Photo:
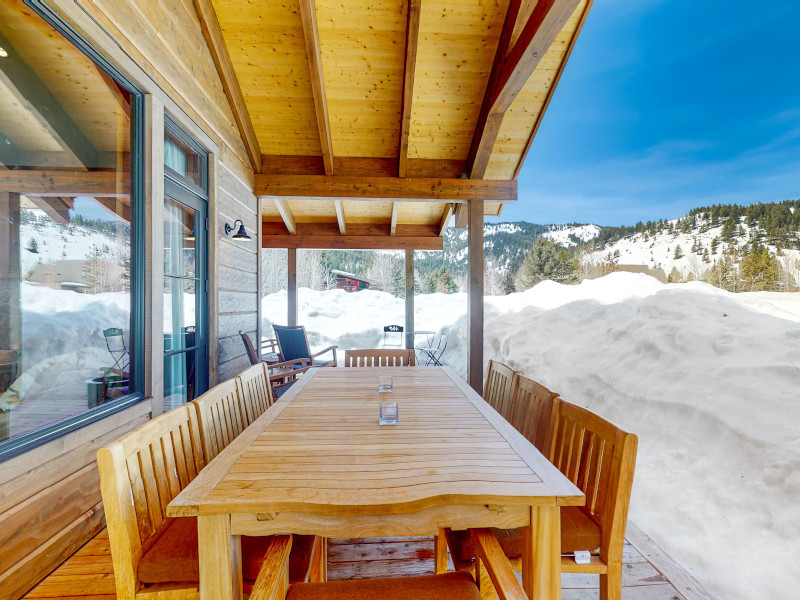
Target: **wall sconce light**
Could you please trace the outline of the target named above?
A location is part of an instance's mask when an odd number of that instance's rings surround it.
[[[244,224],[241,220],[236,220],[232,227],[230,224],[226,223],[224,228],[226,236],[232,239],[237,239],[250,241],[253,238],[247,234]],[[232,235],[230,234],[237,228],[237,224],[239,224],[238,231]]]

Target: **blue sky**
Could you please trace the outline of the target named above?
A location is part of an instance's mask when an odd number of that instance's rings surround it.
[[[506,207],[500,220],[525,220],[538,223],[591,222],[604,225],[616,225],[683,216],[690,208],[717,203],[747,204],[800,198],[800,0],[776,0],[754,3],[750,0],[596,0],[519,177],[519,202]]]

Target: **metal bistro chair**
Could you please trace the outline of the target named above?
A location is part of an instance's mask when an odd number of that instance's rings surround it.
[[[447,336],[440,331],[431,337],[428,345],[424,345],[416,346],[416,350],[422,353],[420,363],[424,363],[425,366],[442,366],[441,358],[446,348],[447,342]]]
[[[385,348],[395,348],[402,349],[404,346],[404,327],[399,325],[389,325],[384,327],[384,333],[382,347]]]
[[[113,359],[115,361],[111,369],[119,372],[119,374],[126,374],[129,367],[130,360],[130,356],[124,340],[124,331],[120,328],[106,328],[103,332],[107,348]]]

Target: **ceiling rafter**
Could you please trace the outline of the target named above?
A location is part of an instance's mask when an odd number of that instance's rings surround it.
[[[315,0],[299,0],[300,9],[310,74],[315,111],[316,115],[325,174],[331,176],[334,172],[334,158],[325,84],[316,14]]]
[[[262,155],[259,144],[244,98],[241,88],[232,63],[216,13],[212,4],[212,0],[194,0],[195,11],[199,19],[203,35],[215,65],[249,158],[252,167],[256,173],[261,172],[262,168]]]
[[[97,167],[97,153],[96,149],[80,128],[66,111],[63,106],[39,77],[21,58],[19,54],[8,39],[0,33],[0,47],[4,48],[9,55],[3,59],[3,68],[0,72],[0,83],[8,89],[20,104],[24,107],[75,162],[75,167]],[[13,154],[5,157],[8,161]]]
[[[580,0],[540,0],[536,5],[513,48],[509,51],[509,44],[519,10],[519,0],[512,0],[504,24],[470,150],[468,165],[470,177],[474,179],[482,179],[485,175],[496,139],[506,112],[533,73],[539,63],[579,4]]]
[[[417,58],[417,50],[419,38],[421,9],[421,0],[409,0],[407,14],[407,24],[404,79],[401,121],[401,128],[398,163],[398,177],[408,177],[408,149],[415,74]]]
[[[342,200],[336,199],[334,203],[339,231],[342,236],[346,235],[346,221],[343,204]]]
[[[276,198],[273,200],[286,228],[291,235],[297,235],[297,224],[286,199]]]
[[[399,202],[396,201],[392,203],[392,208],[390,224],[390,235],[393,236],[396,234],[398,216],[399,208]]]
[[[438,236],[441,237],[443,236],[452,215],[454,211],[454,204],[447,204],[440,220],[438,228]]]

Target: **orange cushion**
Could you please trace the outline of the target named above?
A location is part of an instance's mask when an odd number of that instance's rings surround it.
[[[577,550],[596,550],[601,544],[601,530],[579,507],[562,507],[561,512],[561,554],[571,553]],[[492,529],[500,545],[507,556],[511,558],[518,558],[522,555],[521,529]],[[460,561],[471,561],[475,554],[470,535],[465,531],[453,532],[456,541],[455,558]]]
[[[138,573],[139,580],[144,583],[198,582],[199,576],[198,539],[196,518],[190,517],[167,519],[166,528],[155,543],[143,556],[139,564]],[[256,579],[269,543],[270,537],[256,537],[242,536],[242,565],[243,579],[252,582]],[[295,536],[290,561],[290,577],[298,576],[290,581],[302,580],[309,562],[311,545],[306,538],[313,540],[313,536]]]
[[[439,575],[385,579],[351,580],[309,584],[292,584],[285,600],[481,600],[481,595],[471,576],[464,572],[458,573],[453,572]]]

